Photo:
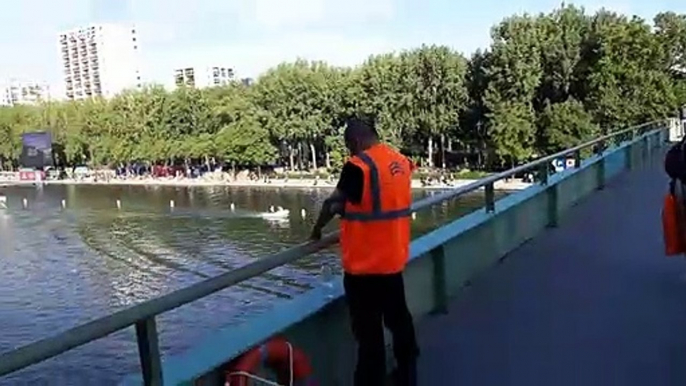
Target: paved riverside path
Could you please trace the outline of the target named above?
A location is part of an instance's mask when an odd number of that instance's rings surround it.
[[[661,205],[667,182],[658,153],[653,164],[612,179],[605,189],[586,198],[563,217],[559,228],[548,230],[510,254],[502,263],[479,276],[451,303],[448,315],[427,318],[417,326],[422,353],[419,364],[420,386],[458,385],[501,386],[517,385],[536,386],[686,385],[686,281],[680,277],[686,270],[686,258],[664,258],[660,218]]]

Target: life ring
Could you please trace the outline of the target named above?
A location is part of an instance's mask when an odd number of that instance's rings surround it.
[[[312,368],[308,357],[284,338],[276,337],[258,347],[252,349],[233,362],[225,373],[225,386],[248,386],[248,380],[260,381],[263,385],[284,386],[315,386],[312,377]],[[260,377],[255,374],[261,364],[276,372],[278,383]]]

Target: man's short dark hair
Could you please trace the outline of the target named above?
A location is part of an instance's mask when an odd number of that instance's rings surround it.
[[[345,120],[346,128],[344,133],[345,139],[354,137],[359,138],[378,138],[378,134],[376,130],[374,121],[368,117],[364,116],[353,116]]]

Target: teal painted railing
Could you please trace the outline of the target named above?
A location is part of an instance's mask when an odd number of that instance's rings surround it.
[[[67,351],[135,325],[143,381],[144,385],[163,385],[163,372],[156,325],[156,316],[257,276],[278,267],[295,261],[336,243],[339,235],[335,231],[316,243],[305,243],[237,269],[207,280],[73,328],[58,335],[35,342],[0,355],[0,377],[56,356]],[[640,140],[646,140],[657,134],[661,142],[667,139],[667,125],[662,120],[621,130],[558,153],[544,157],[529,163],[419,201],[413,204],[412,211],[419,211],[435,205],[481,189],[485,192],[484,205],[488,214],[496,211],[494,188],[496,182],[532,170],[536,171],[538,176],[538,186],[545,186],[549,182],[553,160],[574,157],[576,169],[582,167],[582,154],[585,149],[592,148],[591,156],[598,158],[592,162],[598,165],[595,186],[602,187],[606,178],[605,161],[606,150],[613,145],[626,153],[624,168],[631,168],[633,144]],[[434,259],[440,262],[443,256],[433,256],[433,250],[442,250],[429,239],[419,249],[413,245],[412,252],[413,257],[431,252]],[[549,212],[550,225],[556,225],[558,189],[550,189]],[[257,338],[247,338],[245,349],[260,342]],[[446,295],[436,299],[438,306],[446,307],[447,302]],[[447,294],[446,290],[438,288],[436,294]],[[321,308],[326,304],[316,304]],[[441,285],[440,279],[436,285]]]

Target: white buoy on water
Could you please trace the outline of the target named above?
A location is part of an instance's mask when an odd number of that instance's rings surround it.
[[[6,196],[0,196],[0,209],[5,209],[7,208],[6,203],[7,200]]]
[[[27,208],[28,206],[28,201],[25,197],[23,200],[23,208]]]
[[[174,200],[170,200],[170,208],[174,209],[173,208],[175,207],[175,203]]]
[[[230,206],[231,211],[235,211],[235,204],[233,203],[231,203]]]
[[[306,211],[303,207],[303,209],[301,209],[301,217],[304,218],[306,217]]]
[[[66,208],[66,200],[62,199],[64,200],[61,200],[61,204],[62,208]]]
[[[121,202],[120,200],[116,200],[116,203],[117,209],[121,209]]]
[[[278,206],[274,211],[261,213],[260,216],[261,217],[265,219],[283,220],[288,218],[290,211],[280,206]]]

